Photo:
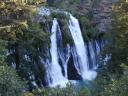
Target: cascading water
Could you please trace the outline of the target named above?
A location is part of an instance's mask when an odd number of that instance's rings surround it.
[[[81,32],[78,20],[70,14],[69,27],[72,37],[74,41],[76,51],[78,56],[79,62],[76,63],[77,66],[80,66],[76,68],[78,72],[79,72],[83,79],[91,80],[95,78],[96,76],[96,72],[89,69],[89,66],[87,54],[86,45],[85,46],[84,42]]]
[[[51,42],[51,49],[50,47],[51,59],[52,59],[50,64],[50,68],[48,68],[50,77],[49,79],[52,81],[47,83],[49,83],[49,86],[53,87],[58,85],[65,86],[68,80],[63,76],[61,68],[58,61],[58,57],[57,46],[57,39],[56,41],[57,37],[56,36],[58,28],[58,23],[56,19],[55,20],[54,18],[52,27],[51,32],[51,38],[50,36]]]
[[[50,48],[50,52],[51,58],[44,60],[49,62],[45,63],[46,71],[46,79],[48,84],[47,85],[51,87],[54,87],[58,85],[62,86],[66,86],[66,83],[68,83],[68,79],[75,80],[81,80],[81,78],[84,80],[91,80],[95,78],[97,74],[94,70],[97,68],[97,55],[98,55],[100,51],[102,46],[103,46],[102,42],[99,41],[101,40],[90,40],[89,42],[85,43],[83,39],[82,34],[80,27],[79,22],[76,18],[69,13],[67,12],[63,12],[64,14],[69,15],[69,19],[68,24],[69,34],[71,35],[70,40],[74,41],[73,42],[73,44],[68,44],[68,42],[66,47],[64,47],[62,43],[64,38],[63,39],[62,34],[60,26],[56,19],[53,20],[53,23],[51,31],[51,35],[50,39],[51,41]],[[44,15],[49,16],[50,14],[49,10],[45,10],[47,9],[40,11],[39,15],[40,13],[43,17]],[[61,12],[59,11],[54,11],[57,12]],[[72,73],[70,74],[69,74],[70,72]],[[76,75],[71,75],[74,74]],[[66,32],[65,34],[67,34]],[[74,71],[72,72],[70,71]],[[45,12],[42,12],[43,11]],[[45,14],[46,13],[48,14]]]
[[[95,69],[97,66],[96,56],[97,50],[95,50],[95,46],[94,48],[95,44],[92,40],[88,42],[88,48],[90,59],[89,57],[91,68],[91,69]]]

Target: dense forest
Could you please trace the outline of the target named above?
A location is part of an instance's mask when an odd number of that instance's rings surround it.
[[[0,0],[0,96],[127,96],[128,92],[128,28],[128,1],[126,0]],[[72,26],[76,26],[72,24],[77,24],[77,20],[72,17],[73,14],[79,20],[80,24],[79,24],[82,32],[83,40],[87,45],[87,50],[92,50],[88,42],[92,42],[96,41],[104,43],[99,53],[97,53],[95,63],[96,61],[98,65],[96,69],[97,75],[93,80],[80,79],[85,76],[80,74],[81,70],[77,74],[76,70],[79,71],[76,67],[78,65],[72,66],[74,57],[73,56],[73,52],[80,52],[82,51],[75,51],[72,47],[72,55],[61,56],[59,55],[62,60],[58,60],[62,69],[62,74],[58,73],[56,75],[61,75],[66,77],[66,71],[68,75],[69,84],[68,82],[65,87],[58,86],[54,87],[47,86],[51,79],[45,74],[50,74],[51,77],[54,81],[57,76],[51,76],[55,74],[53,73],[51,74],[47,72],[47,67],[51,64],[46,65],[44,61],[51,62],[55,62],[56,58],[56,52],[53,51],[59,50],[57,54],[68,54],[68,44],[71,46],[79,45],[78,43],[82,42],[79,37],[79,42],[75,43],[71,38],[72,33],[68,32],[73,30]],[[61,42],[61,37],[59,31],[57,35],[60,40],[57,40],[59,48],[55,48],[56,46],[54,42],[52,44],[52,40],[55,40],[54,33],[50,33],[49,30],[50,28],[54,29],[54,23],[58,24],[58,30],[62,31],[63,42]],[[48,8],[53,11],[49,17],[46,9],[45,13],[40,13],[41,7]],[[67,61],[66,60],[69,60],[67,71],[60,64]],[[89,62],[93,63],[92,59],[94,59],[91,55],[97,52],[92,53],[92,54],[88,52]],[[75,85],[69,80],[77,80],[83,84]],[[55,58],[53,61],[48,61],[49,58]],[[59,24],[57,23],[55,18],[59,18],[58,19]],[[90,65],[90,70],[95,66]],[[59,72],[57,67],[54,71]],[[103,7],[105,11],[101,11]],[[79,29],[75,29],[77,30],[73,32],[79,31]],[[80,47],[75,48],[81,48],[83,50],[81,45]],[[49,69],[52,73],[53,70]],[[41,15],[41,14],[45,14],[45,16]],[[54,46],[52,50],[51,46]],[[83,57],[77,57],[78,59]],[[45,57],[45,60],[41,59]],[[94,73],[93,71],[87,71]],[[87,58],[86,56],[82,59]],[[75,27],[78,28],[80,27],[78,26]],[[70,14],[67,13],[70,12]],[[74,20],[74,22],[71,21]],[[60,29],[59,27],[60,23]],[[48,55],[51,54],[51,56]],[[81,56],[81,54],[78,55]]]

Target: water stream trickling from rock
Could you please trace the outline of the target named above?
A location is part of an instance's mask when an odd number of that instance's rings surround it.
[[[79,24],[78,20],[74,17],[71,15],[70,16],[69,27],[74,43],[75,47],[74,52],[76,49],[77,56],[76,54],[76,58],[75,56],[74,59],[78,58],[78,61],[73,63],[77,66],[76,68],[78,72],[82,77],[84,79],[91,80],[95,78],[96,76],[96,72],[93,71],[89,69],[89,64],[88,60],[87,49],[83,39]]]
[[[59,63],[58,59],[59,60],[57,48],[57,39],[56,35],[57,37],[57,32],[59,28],[58,22],[57,22],[56,18],[54,18],[52,27],[51,32],[51,38],[50,36],[51,44],[50,52],[51,56],[51,60],[50,67],[49,66],[47,70],[49,70],[49,76],[48,76],[51,81],[49,83],[48,81],[50,87],[54,86],[52,87],[59,85],[63,86],[67,84],[66,83],[69,81],[63,76],[61,67],[60,67]]]

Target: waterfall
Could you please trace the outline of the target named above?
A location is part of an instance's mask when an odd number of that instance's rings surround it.
[[[78,19],[73,16],[69,13],[64,11],[57,10],[44,8],[44,9],[42,8],[39,13],[40,15],[45,16],[50,16],[51,12],[60,13],[58,12],[63,13],[69,16],[69,19],[67,19],[68,23],[67,26],[66,24],[69,33],[67,33],[65,32],[66,36],[68,34],[72,43],[73,44],[65,44],[68,46],[63,46],[63,43],[64,39],[68,39],[68,36],[67,38],[63,37],[61,30],[63,26],[60,26],[61,25],[61,21],[59,26],[59,23],[56,18],[54,18],[51,30],[51,34],[50,39],[51,40],[50,47],[50,52],[49,50],[50,55],[48,59],[47,57],[47,60],[43,60],[47,62],[43,64],[45,64],[46,72],[46,82],[48,86],[53,87],[57,86],[58,85],[62,86],[62,87],[67,85],[65,84],[69,82],[69,80],[91,80],[95,79],[95,78],[97,74],[95,70],[96,70],[98,66],[98,62],[97,57],[101,50],[104,44],[104,42],[103,41],[99,39],[95,40],[89,40],[89,41],[85,43],[83,38],[79,23]],[[64,33],[64,30],[62,30],[63,31]]]
[[[47,74],[51,76],[48,76],[51,81],[47,83],[49,83],[49,86],[53,87],[58,85],[63,86],[65,86],[68,80],[63,76],[61,68],[58,61],[58,57],[57,44],[57,35],[58,27],[58,23],[56,19],[55,20],[54,18],[52,27],[51,32],[51,38],[50,36],[51,44],[50,52],[51,54],[51,61],[50,65],[48,69],[49,70],[49,74]]]
[[[74,51],[75,50],[76,50],[77,56],[79,61],[74,63],[76,64],[75,65],[78,67],[76,68],[79,73],[82,77],[84,79],[91,80],[95,78],[96,76],[96,72],[89,69],[89,65],[86,46],[84,43],[84,42],[80,28],[78,20],[70,14],[69,27],[74,43],[75,47]]]

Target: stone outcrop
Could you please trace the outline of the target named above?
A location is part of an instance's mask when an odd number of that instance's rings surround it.
[[[112,1],[114,0],[101,0],[99,4],[95,6],[93,6],[94,19],[93,19],[96,23],[96,25],[100,32],[106,32],[108,30],[109,26],[111,23],[111,18],[112,6],[114,2]]]

